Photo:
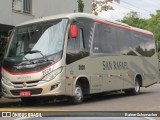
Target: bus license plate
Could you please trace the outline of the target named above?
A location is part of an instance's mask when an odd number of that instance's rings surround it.
[[[21,91],[20,94],[20,96],[31,96],[31,92],[29,91]]]

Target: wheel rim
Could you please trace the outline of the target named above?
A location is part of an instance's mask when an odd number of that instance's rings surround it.
[[[81,101],[83,94],[82,96],[82,91],[80,87],[76,87],[75,92],[76,99],[79,101]]]
[[[140,89],[140,87],[138,81],[135,81],[135,89],[136,93],[138,93]]]

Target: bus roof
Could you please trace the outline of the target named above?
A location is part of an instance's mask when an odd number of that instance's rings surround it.
[[[98,17],[94,15],[86,13],[69,13],[67,14],[60,14],[51,16],[43,17],[32,20],[22,23],[16,26],[18,26],[25,25],[39,22],[48,21],[56,19],[65,18],[73,19],[79,17],[83,17],[93,19],[93,20],[101,22],[105,24],[106,22],[106,24],[108,23],[114,26],[120,26],[118,27],[122,26],[122,28],[131,30],[139,32],[146,34],[153,35],[153,33],[149,31],[142,29],[130,26],[127,24],[116,21],[115,21],[108,19],[107,20],[101,17]]]

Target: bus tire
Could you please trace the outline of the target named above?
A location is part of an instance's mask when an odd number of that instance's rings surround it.
[[[74,104],[78,104],[82,103],[84,97],[82,88],[80,84],[77,84],[74,91],[75,95],[76,96],[71,96],[70,99],[70,103],[76,105]]]
[[[140,92],[140,83],[138,79],[136,77],[135,82],[134,88],[125,90],[125,94],[128,95],[138,95]]]
[[[34,105],[38,102],[36,98],[28,97],[24,97],[20,99],[22,100],[21,101],[23,105],[25,105],[29,106]]]

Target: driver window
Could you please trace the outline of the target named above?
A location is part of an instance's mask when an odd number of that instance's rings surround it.
[[[82,30],[83,29],[78,29],[78,37],[76,38],[69,38],[68,40],[67,49],[70,50],[74,50],[79,51],[83,49],[84,49],[83,35]]]

